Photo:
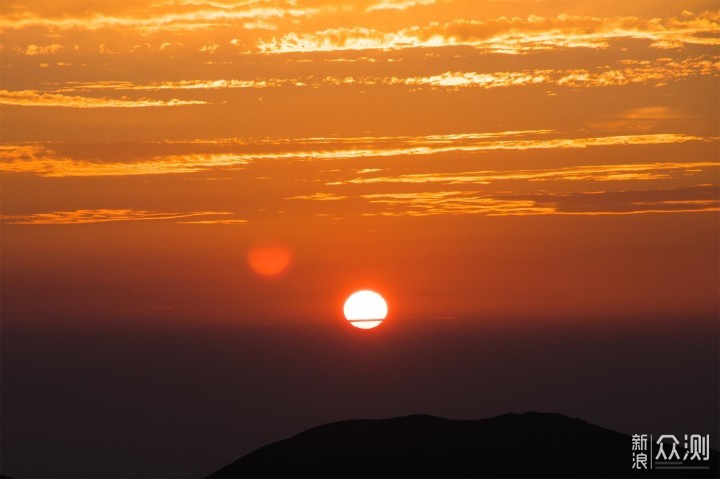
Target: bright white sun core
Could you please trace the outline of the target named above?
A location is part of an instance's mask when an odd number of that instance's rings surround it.
[[[344,313],[345,317],[353,326],[363,329],[370,329],[376,327],[381,324],[386,317],[388,312],[387,304],[383,297],[377,293],[369,290],[362,290],[356,292],[349,296],[344,305]]]

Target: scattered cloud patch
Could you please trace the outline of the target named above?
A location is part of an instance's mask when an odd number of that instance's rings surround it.
[[[40,55],[50,55],[58,53],[63,47],[62,45],[58,44],[53,44],[41,46],[33,44],[29,44],[24,51],[25,55],[31,56]]]

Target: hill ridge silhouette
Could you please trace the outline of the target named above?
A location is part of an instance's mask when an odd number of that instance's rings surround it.
[[[486,419],[458,420],[423,414],[416,414],[384,419],[353,419],[334,422],[314,427],[282,440],[263,446],[211,474],[208,478],[257,477],[647,477],[718,477],[718,451],[712,451],[708,470],[632,470],[632,436],[557,413],[528,412],[508,413]]]

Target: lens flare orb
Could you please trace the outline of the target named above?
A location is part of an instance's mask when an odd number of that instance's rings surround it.
[[[251,248],[248,252],[248,261],[251,268],[255,273],[263,277],[276,277],[284,274],[290,265],[292,259],[290,251],[287,247],[281,246],[258,246]]]

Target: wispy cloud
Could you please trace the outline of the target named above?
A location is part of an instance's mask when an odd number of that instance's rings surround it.
[[[348,180],[343,180],[327,183],[331,185],[351,184],[398,183],[423,184],[434,183],[451,185],[468,184],[490,184],[497,181],[518,180],[537,182],[544,181],[598,181],[602,182],[615,181],[629,181],[665,179],[697,169],[708,170],[720,167],[720,162],[676,162],[668,163],[614,164],[607,165],[575,166],[553,169],[520,170],[502,171],[478,171],[454,173],[440,173],[406,174],[391,176],[369,177],[359,177]]]
[[[74,5],[52,5],[57,2],[39,2],[14,5],[4,10],[1,26],[2,30],[12,30],[33,27],[41,27],[60,30],[82,30],[95,31],[103,29],[121,29],[126,33],[132,32],[139,33],[163,30],[168,31],[179,31],[208,30],[215,26],[223,26],[229,24],[242,24],[248,21],[264,21],[287,18],[298,18],[314,14],[320,9],[316,7],[299,8],[293,1],[272,0],[229,3],[212,2],[127,2],[123,5],[116,5],[117,2],[91,1],[83,4],[83,8],[72,8]]]
[[[162,212],[132,209],[81,209],[70,211],[58,211],[47,213],[39,213],[28,215],[0,215],[0,219],[7,224],[38,225],[52,225],[85,224],[130,221],[167,220],[176,220],[184,218],[227,215],[233,215],[229,212],[201,211],[183,213],[171,212]],[[244,222],[244,220],[205,220],[199,222]]]
[[[312,76],[283,78],[275,77],[247,79],[186,80],[157,82],[142,84],[125,81],[69,82],[57,86],[49,84],[52,93],[62,93],[100,91],[222,90],[227,89],[260,89],[286,87],[319,88],[331,86],[406,86],[415,89],[423,88],[456,90],[463,88],[481,88],[485,89],[530,86],[537,85],[572,88],[584,88],[647,84],[659,87],[670,82],[705,76],[720,77],[720,57],[700,56],[678,60],[666,57],[652,61],[639,61],[625,60],[613,67],[605,65],[590,69],[539,69],[516,71],[479,72],[473,71],[448,71],[436,74],[409,77],[364,75],[360,76]]]
[[[464,45],[501,53],[519,53],[560,48],[606,48],[610,41],[626,38],[651,40],[653,46],[659,48],[672,48],[686,44],[720,45],[720,15],[716,12],[705,12],[698,15],[690,14],[675,18],[605,17],[593,17],[562,14],[555,17],[529,16],[525,18],[500,18],[486,21],[476,20],[460,20],[409,27],[394,31],[384,31],[363,27],[345,27],[325,29],[312,33],[288,33],[282,36],[259,41],[258,48],[265,53],[281,53],[377,49],[392,50],[423,47],[430,48]]]
[[[586,124],[590,128],[598,130],[631,131],[646,131],[666,125],[672,120],[686,119],[693,120],[699,117],[676,108],[672,108],[664,106],[648,106],[627,109],[620,111],[613,115],[605,116],[601,118],[588,121]]]
[[[311,200],[320,201],[331,201],[347,199],[347,196],[338,195],[330,193],[325,193],[319,192],[314,194],[306,195],[302,195],[286,198],[289,199]]]
[[[622,66],[618,68],[603,66],[594,69],[536,70],[485,73],[471,72],[446,72],[436,75],[401,78],[393,77],[382,79],[380,83],[455,89],[473,87],[488,88],[535,85],[540,85],[579,88],[618,86],[634,84],[651,84],[655,86],[662,86],[669,82],[702,76],[717,76],[720,71],[720,63],[717,57],[697,57],[676,61],[669,58],[664,58],[654,61],[624,61]]]
[[[181,224],[192,224],[215,225],[245,224],[249,222],[244,219],[216,219],[214,220],[205,220],[183,221],[175,221],[176,223]]]
[[[396,193],[361,195],[370,203],[376,205],[382,205],[385,209],[374,213],[364,213],[368,215],[393,216],[424,216],[470,214],[482,214],[492,216],[544,214],[550,214],[554,212],[553,208],[540,206],[531,200],[497,198],[489,196],[481,196],[479,192],[473,191],[442,191],[438,192]]]
[[[691,213],[720,211],[720,188],[708,185],[689,188],[660,190],[543,194],[523,195],[486,195],[478,191],[454,191],[372,194],[362,196],[369,204],[382,207],[378,211],[364,213],[368,215],[401,216],[465,215],[476,214],[492,216],[529,215],[627,215],[657,213]]]
[[[207,104],[205,101],[171,99],[172,100],[160,100],[142,99],[136,100],[74,96],[43,92],[36,90],[26,90],[16,91],[0,90],[0,104],[5,105],[40,107],[92,108],[127,108],[160,107],[195,105]]]
[[[35,145],[22,145],[14,147],[6,146],[0,149],[0,171],[19,173],[31,173],[48,177],[95,176],[114,176],[151,175],[175,173],[192,173],[212,168],[223,167],[236,169],[248,163],[248,155],[242,155],[219,153],[156,156],[135,161],[110,161],[106,162],[81,160],[59,155],[54,151],[43,146]]]
[[[366,8],[368,12],[384,10],[405,10],[413,7],[427,5],[432,5],[436,3],[436,0],[382,0]]]
[[[275,160],[332,160],[410,156],[423,156],[458,152],[477,153],[500,150],[572,149],[615,146],[676,144],[710,139],[689,135],[668,133],[585,137],[546,137],[554,132],[546,130],[533,130],[524,132],[473,133],[419,136],[275,139],[246,139],[200,140],[192,142],[154,144],[173,148],[173,154],[149,156],[140,143],[138,154],[124,161],[115,157],[94,161],[73,157],[73,153],[63,152],[63,145],[39,144],[4,145],[0,150],[0,172],[31,173],[43,176],[86,176],[143,175],[196,172],[214,168],[237,168],[254,161]],[[181,154],[175,152],[183,145],[193,153]]]
[[[280,78],[267,78],[265,79],[244,80],[236,79],[196,80],[190,80],[155,82],[146,84],[139,84],[127,81],[72,82],[66,82],[51,91],[57,93],[102,90],[111,91],[151,91],[174,90],[208,90],[231,89],[262,88],[271,88],[298,85],[307,86],[306,79]]]
[[[687,118],[687,115],[682,113],[675,109],[663,106],[650,106],[646,107],[638,107],[625,110],[620,113],[619,117],[623,119],[634,120],[663,120],[672,119]]]

